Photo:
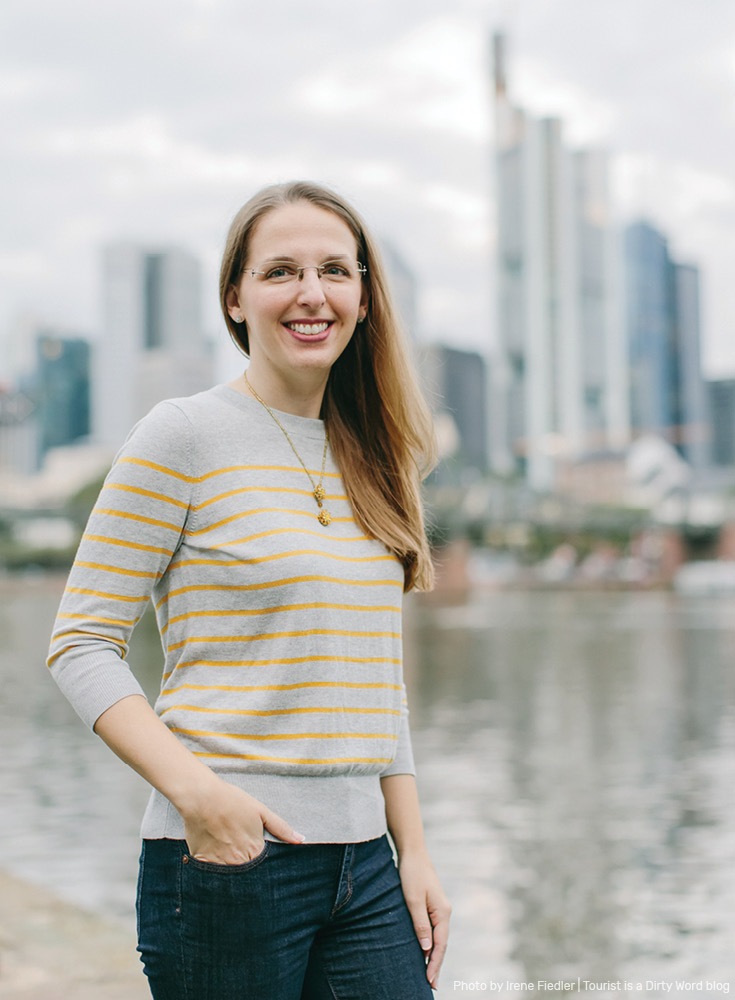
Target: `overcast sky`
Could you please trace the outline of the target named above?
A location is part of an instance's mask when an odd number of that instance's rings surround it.
[[[99,327],[98,250],[105,241],[119,237],[188,247],[205,262],[207,328],[227,341],[216,307],[216,273],[224,235],[235,210],[262,184],[300,177],[324,181],[352,199],[380,235],[393,241],[419,278],[421,334],[476,348],[491,346],[495,324],[488,276],[493,249],[492,140],[489,35],[499,27],[508,31],[510,95],[535,113],[562,115],[570,142],[605,145],[614,155],[614,187],[621,220],[643,213],[667,232],[676,258],[698,262],[703,269],[705,362],[708,374],[735,374],[735,2],[731,0],[497,0],[298,0],[63,0],[2,0],[0,10],[0,333],[19,343],[20,331],[35,321],[94,335]]]

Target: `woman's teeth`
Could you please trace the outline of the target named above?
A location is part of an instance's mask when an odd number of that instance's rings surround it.
[[[286,325],[293,331],[303,335],[313,335],[325,332],[330,324],[327,322],[313,324],[289,323]]]

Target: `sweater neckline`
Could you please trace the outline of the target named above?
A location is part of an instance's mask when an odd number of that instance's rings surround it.
[[[221,384],[214,387],[212,391],[226,403],[247,414],[251,419],[255,419],[267,424],[277,426],[261,403],[226,384]],[[272,408],[278,419],[289,432],[318,440],[324,441],[325,428],[323,419],[303,417]]]

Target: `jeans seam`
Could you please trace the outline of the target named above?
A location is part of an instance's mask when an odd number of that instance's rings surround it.
[[[328,970],[325,965],[323,957],[320,959],[325,980],[326,981],[332,995],[332,1000],[339,1000],[339,997],[337,993],[334,985],[331,978]]]
[[[187,848],[185,843],[181,844],[182,852],[180,853],[177,865],[177,909],[178,925],[177,929],[180,954],[180,960],[182,972],[182,979],[185,996],[181,1000],[187,1000],[191,996],[191,992],[189,982],[189,972],[185,959],[185,952],[183,940],[183,879],[182,875],[183,861],[183,853]]]
[[[142,886],[144,877],[145,859],[146,852],[145,847],[145,843],[143,843],[140,859],[140,866],[137,889],[136,904],[136,930],[138,942],[140,945],[141,933],[141,914]]]

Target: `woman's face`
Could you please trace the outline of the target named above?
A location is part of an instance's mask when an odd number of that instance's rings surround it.
[[[228,312],[233,317],[242,316],[247,326],[252,370],[291,381],[298,372],[323,372],[325,380],[333,364],[348,344],[358,320],[364,318],[367,310],[367,289],[357,270],[357,245],[352,232],[338,216],[309,202],[301,201],[274,208],[260,219],[251,234],[245,270],[227,296]],[[329,264],[321,278],[315,268]],[[295,273],[294,264],[306,268]],[[289,280],[282,280],[290,274],[295,275]]]

